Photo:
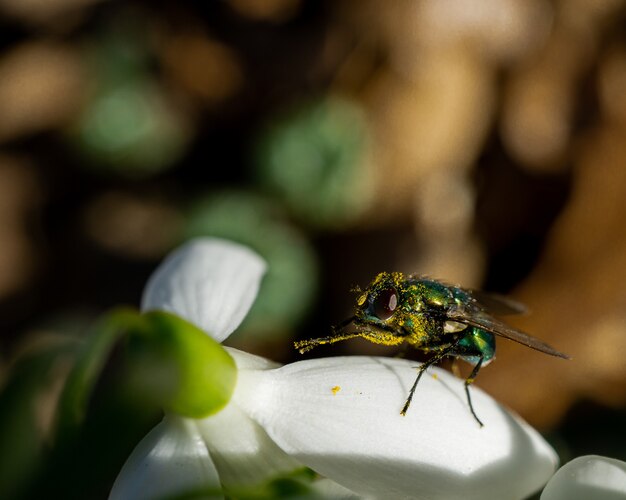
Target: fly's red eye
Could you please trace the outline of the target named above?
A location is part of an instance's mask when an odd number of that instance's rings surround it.
[[[397,292],[393,287],[382,291],[378,294],[373,303],[375,316],[382,320],[387,320],[392,316],[398,304],[398,297]]]

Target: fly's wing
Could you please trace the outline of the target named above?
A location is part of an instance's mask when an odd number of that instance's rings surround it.
[[[471,290],[466,290],[469,295],[475,299],[482,309],[496,315],[506,315],[523,314],[528,312],[527,307],[521,303],[498,294],[484,292],[479,290],[469,289]]]
[[[566,359],[571,359],[568,355],[558,351],[546,343],[519,330],[515,329],[492,317],[477,308],[453,307],[447,312],[447,319],[482,329],[498,336],[503,337],[544,353],[554,356]]]

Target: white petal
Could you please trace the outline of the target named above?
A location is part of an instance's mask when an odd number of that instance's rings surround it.
[[[422,378],[406,418],[399,414],[416,374],[415,363],[398,359],[363,357],[336,357],[298,362],[274,370],[240,373],[241,385],[249,390],[235,393],[234,401],[262,425],[270,436],[281,448],[321,474],[358,493],[386,498],[404,497],[481,499],[522,498],[542,487],[555,470],[557,461],[554,451],[534,429],[506,411],[476,387],[472,388],[474,408],[486,427],[480,428],[468,409],[462,381],[439,369],[429,370]]]
[[[245,370],[266,370],[280,367],[280,364],[263,357],[248,353],[228,346],[224,346],[225,350],[232,356],[236,364],[238,371]]]
[[[541,496],[541,500],[584,500],[588,499],[601,500],[615,500],[619,498],[626,498],[626,462],[604,457],[591,455],[576,458],[560,468],[547,485]]]
[[[220,343],[231,334],[239,325],[248,312],[257,294],[261,279],[266,269],[266,264],[262,258],[246,247],[229,241],[213,238],[198,238],[187,243],[168,256],[150,277],[142,296],[142,311],[161,310],[172,312],[200,327]]]
[[[263,428],[240,409],[238,405],[231,402],[219,413],[208,418],[198,421],[198,426],[217,468],[222,484],[227,487],[251,486],[260,484],[277,476],[287,474],[304,467],[302,463],[298,462],[283,451],[269,438]],[[280,366],[268,360],[231,348],[227,349],[235,360],[240,374],[253,370],[264,370]],[[235,394],[242,391],[241,384],[251,379],[238,377],[238,384],[235,390]]]
[[[206,497],[219,499],[224,497],[220,493],[221,487],[217,472],[194,421],[167,415],[139,444],[126,462],[117,478],[110,494],[109,500],[143,500],[163,498],[169,495],[183,494],[193,490],[205,489],[217,493]]]
[[[235,405],[231,404],[217,414],[198,422],[198,428],[209,450],[219,474],[222,484],[226,487],[249,486],[257,485],[281,475],[288,474],[305,466],[288,455],[273,442],[259,424],[253,420]]]

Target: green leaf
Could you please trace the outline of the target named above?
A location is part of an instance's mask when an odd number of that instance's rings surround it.
[[[57,422],[58,433],[63,434],[77,428],[84,420],[88,405],[89,399],[113,348],[122,335],[139,325],[141,321],[141,317],[137,311],[129,308],[121,308],[112,311],[100,318],[91,331],[77,357],[75,365],[66,382],[58,407]]]
[[[47,437],[46,429],[42,428],[42,398],[52,390],[65,365],[71,362],[77,343],[74,338],[56,337],[39,337],[30,348],[15,360],[0,392],[0,498],[15,498],[30,483],[40,467]]]

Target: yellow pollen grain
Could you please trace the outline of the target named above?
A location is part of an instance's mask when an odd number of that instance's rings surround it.
[[[341,390],[341,387],[339,386],[335,386],[331,388],[331,392],[335,395]]]
[[[434,373],[431,375],[434,380],[438,380],[438,377],[436,373]]]

